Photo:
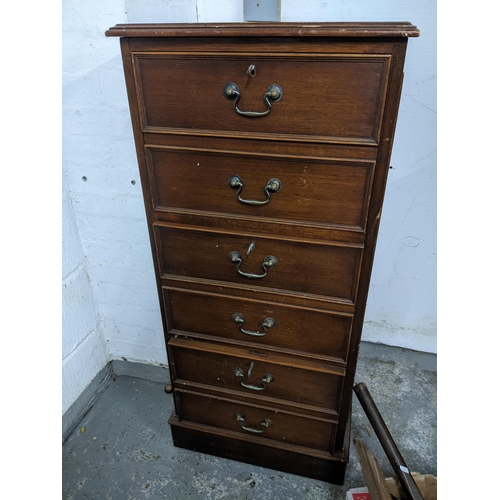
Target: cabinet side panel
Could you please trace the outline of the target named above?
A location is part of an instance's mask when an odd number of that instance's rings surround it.
[[[407,39],[394,39],[388,87],[387,99],[385,103],[384,118],[382,125],[381,144],[379,148],[372,191],[371,203],[368,215],[367,228],[363,258],[361,265],[357,302],[348,357],[347,369],[342,397],[337,438],[335,448],[342,449],[351,406],[352,394],[365,311],[380,221],[389,168],[389,163],[391,154],[402,87],[404,61],[406,52]]]
[[[162,305],[161,280],[158,259],[159,249],[155,242],[153,226],[154,219],[153,202],[152,193],[150,188],[151,184],[149,179],[142,132],[141,127],[141,118],[140,114],[138,90],[135,85],[134,65],[130,48],[130,39],[121,37],[120,42],[123,65],[133,132],[144,203],[154,268],[164,334],[166,344],[168,340],[165,335],[167,330],[167,321],[165,309]],[[169,362],[170,379],[173,379],[172,369]]]

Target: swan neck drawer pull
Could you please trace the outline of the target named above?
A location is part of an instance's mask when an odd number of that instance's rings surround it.
[[[239,326],[239,330],[243,333],[247,335],[259,337],[265,336],[268,332],[267,331],[268,328],[272,328],[276,325],[276,321],[272,318],[265,318],[261,326],[264,331],[263,333],[258,331],[252,331],[243,329],[244,317],[241,313],[237,312],[232,314],[232,318]]]
[[[239,367],[235,367],[233,370],[234,374],[239,380],[241,386],[247,389],[257,391],[261,391],[265,390],[267,384],[272,383],[275,377],[271,374],[264,374],[261,380],[261,386],[256,386],[243,383],[243,379],[245,375],[243,369]],[[252,362],[248,371],[247,376],[250,376],[254,363]]]
[[[225,98],[229,100],[234,100],[234,110],[240,115],[247,117],[262,117],[268,115],[271,110],[271,102],[279,102],[283,96],[283,90],[278,84],[273,84],[269,86],[264,95],[264,101],[267,106],[267,110],[262,112],[250,111],[243,111],[238,108],[238,102],[241,96],[240,91],[237,85],[229,81],[224,87],[223,92]]]
[[[270,202],[271,192],[276,193],[280,191],[282,187],[282,183],[279,179],[273,178],[269,180],[264,188],[264,192],[266,195],[266,200],[262,201],[254,200],[246,200],[241,198],[240,195],[243,188],[243,184],[242,180],[239,176],[235,175],[231,175],[228,180],[229,186],[234,189],[238,189],[237,196],[237,200],[245,204],[254,206],[257,205],[264,205]]]
[[[237,263],[237,272],[241,275],[247,278],[254,279],[259,278],[263,278],[267,276],[268,268],[274,267],[278,264],[278,260],[273,256],[267,256],[262,263],[263,274],[259,274],[247,273],[240,270],[240,266],[242,265],[242,259],[241,254],[236,251],[232,251],[229,255],[230,262]]]
[[[245,418],[241,413],[236,413],[235,416],[236,420],[241,424],[241,428],[246,431],[251,433],[258,434],[262,434],[265,430],[265,429],[271,425],[272,425],[272,421],[268,418],[264,418],[261,422],[260,427],[261,425],[261,429],[257,429],[249,427],[244,426]]]

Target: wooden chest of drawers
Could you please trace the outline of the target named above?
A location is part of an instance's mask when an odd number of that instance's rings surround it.
[[[162,312],[176,412],[170,417],[174,445],[341,484],[349,454],[352,388],[402,84],[407,37],[418,36],[418,30],[410,23],[262,23],[207,25],[117,25],[105,34],[120,37],[124,68]]]

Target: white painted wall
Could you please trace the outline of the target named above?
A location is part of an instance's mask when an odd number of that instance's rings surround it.
[[[84,254],[71,199],[64,174],[63,175],[62,230],[63,228],[62,269],[62,378],[63,382],[62,395],[62,413],[64,414],[92,380],[105,365],[108,358],[108,354],[99,324],[98,311],[87,270],[88,266]]]
[[[396,133],[391,161],[391,165],[378,240],[363,333],[363,340],[399,346],[427,352],[436,352],[436,325],[437,321],[436,294],[436,166],[437,135],[436,126],[436,86],[437,82],[436,47],[436,0],[393,0],[348,2],[344,0],[318,1],[281,0],[281,21],[410,21],[420,29],[421,37],[409,39],[405,70],[405,77]]]
[[[243,20],[243,2],[224,0],[148,0],[89,0],[85,2],[64,0],[63,8],[63,161],[97,311],[109,358],[159,364],[166,364],[163,334],[127,100],[118,39],[104,37],[104,31],[118,22],[226,22]],[[363,339],[430,352],[436,351],[435,191],[436,147],[436,67],[435,46],[436,42],[435,3],[430,0],[419,2],[385,0],[375,3],[365,0],[353,4],[340,0],[332,2],[281,0],[282,21],[411,21],[422,30],[421,38],[409,40],[405,80],[384,211],[370,292]],[[88,293],[88,281],[83,280],[81,285]]]
[[[148,0],[144,1],[138,0],[125,0],[127,18],[129,23],[156,23],[160,22],[173,23],[198,23],[221,22],[243,22],[243,0]]]
[[[82,215],[93,210],[102,213],[103,209],[99,204],[98,193],[94,192],[89,203],[82,202],[86,193],[84,189],[75,188],[77,175],[81,184],[82,172],[87,173],[91,184],[94,175],[88,175],[87,166],[103,165],[108,147],[103,144],[107,138],[105,116],[112,113],[114,104],[109,95],[100,100],[102,78],[105,78],[106,58],[99,49],[102,33],[101,23],[108,23],[105,13],[115,21],[122,11],[121,21],[126,21],[122,2],[81,2],[65,0],[63,6],[62,60],[63,112],[62,120],[63,128],[62,144],[63,148],[63,215],[62,324],[62,413],[65,413],[109,360],[110,356],[104,333],[101,309],[95,290],[95,283],[91,278],[94,258],[87,258],[88,253],[83,236],[87,235],[95,224],[91,217]],[[104,132],[102,143],[104,147],[99,147],[97,138]],[[105,107],[99,104],[106,100]],[[114,51],[110,58],[116,57]]]

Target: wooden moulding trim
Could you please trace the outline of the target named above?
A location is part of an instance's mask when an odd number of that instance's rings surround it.
[[[291,160],[306,161],[309,163],[329,163],[342,165],[347,164],[353,167],[361,167],[365,168],[369,165],[375,166],[376,162],[375,159],[368,159],[352,157],[344,158],[327,157],[304,155],[276,153],[271,153],[255,151],[243,151],[222,149],[176,146],[150,143],[146,143],[143,148],[161,151],[168,150],[183,152],[197,152],[206,153],[214,155],[241,156],[250,158],[255,157],[274,158],[286,160]]]
[[[330,144],[353,145],[377,147],[379,143],[373,139],[341,137],[289,134],[281,134],[277,133],[273,134],[263,133],[237,132],[229,132],[221,130],[189,129],[182,128],[164,127],[149,126],[145,125],[142,130],[143,133],[199,136],[219,137],[223,138],[244,139],[253,139],[273,141],[303,142],[308,143],[321,143]]]
[[[185,209],[179,208],[167,207],[157,204],[154,208],[155,212],[159,213],[177,215],[185,215],[194,216],[202,218],[209,217],[215,217],[218,219],[230,219],[231,221],[254,222],[265,224],[280,224],[288,226],[293,226],[341,231],[364,234],[364,228],[360,226],[344,226],[336,224],[330,224],[318,222],[313,222],[295,219],[285,219],[276,217],[272,218],[268,217],[245,215],[240,215],[232,213],[198,210]],[[273,239],[282,239],[277,237],[273,237]],[[341,246],[338,242],[335,246]],[[344,246],[351,246],[349,243]],[[359,246],[363,243],[357,243]]]
[[[183,59],[196,59],[208,57],[215,58],[225,58],[238,59],[241,57],[282,58],[299,58],[307,60],[318,60],[329,61],[333,59],[342,59],[365,60],[365,62],[379,62],[378,59],[386,59],[390,58],[391,54],[379,53],[375,54],[353,53],[331,52],[326,53],[304,52],[264,52],[260,51],[254,52],[247,52],[239,50],[234,52],[198,51],[178,51],[170,50],[154,51],[139,50],[130,52],[135,56],[142,58],[159,58],[163,59],[168,58],[177,58],[181,55]]]
[[[219,36],[223,37],[232,36],[240,36],[267,37],[271,36],[322,37],[405,37],[418,37],[421,33],[415,26],[408,22],[361,22],[343,23],[339,22],[333,23],[283,23],[279,22],[259,23],[198,23],[168,24],[164,23],[152,24],[118,24],[104,32],[106,36],[134,37],[174,37]]]
[[[240,347],[240,346],[247,347],[249,350],[256,349],[264,351],[274,352],[288,356],[295,356],[293,357],[315,360],[319,360],[328,363],[334,363],[338,366],[346,366],[346,360],[341,358],[300,351],[272,346],[262,345],[260,344],[257,346],[248,341],[230,339],[225,337],[217,337],[216,334],[212,335],[191,332],[173,329],[168,332],[170,336],[203,341],[214,341],[223,342],[231,346]]]
[[[296,445],[292,445],[287,443],[283,443],[261,437],[259,440],[260,445],[298,453],[302,455],[308,456],[336,462],[346,462],[347,458],[344,453],[340,453],[336,452],[332,453]],[[168,424],[188,429],[200,431],[204,433],[229,437],[234,439],[255,444],[255,437],[246,435],[235,431],[224,430],[211,426],[199,424],[184,420],[180,421],[177,415],[171,415]]]
[[[378,149],[368,146],[330,144],[306,143],[295,143],[291,145],[289,141],[270,141],[266,144],[245,137],[231,140],[230,154],[247,154],[257,156],[265,156],[290,158],[309,160],[347,162],[351,161],[360,162],[375,162],[377,155]],[[149,133],[142,134],[145,148],[176,148],[195,151],[203,150],[223,153],[227,151],[227,144],[224,138],[211,136],[207,136],[200,140],[200,136],[184,134],[170,134],[162,130],[161,134]],[[275,148],[276,143],[282,152]]]
[[[277,411],[298,417],[334,424],[336,424],[338,414],[333,410],[297,403],[290,403],[285,401],[275,404],[270,397],[268,401],[259,396],[245,394],[243,398],[239,392],[227,389],[223,391],[204,384],[199,384],[182,380],[174,380],[175,392],[191,394],[201,397],[209,397],[228,402],[247,405],[251,405],[272,412]],[[311,412],[315,413],[312,416]]]
[[[167,284],[162,286],[162,290],[171,290],[183,293],[199,295],[212,297],[229,298],[235,300],[240,300],[245,303],[250,302],[260,303],[265,302],[266,305],[274,305],[286,308],[295,309],[307,310],[312,312],[316,312],[324,314],[329,314],[343,317],[352,318],[354,313],[350,312],[336,311],[332,309],[326,310],[312,307],[298,306],[276,301],[258,299],[236,296],[233,294],[220,292],[218,286],[215,292],[209,292],[173,286]]]
[[[168,223],[155,221],[152,226],[157,229],[168,228],[187,231],[192,231],[206,233],[212,233],[224,235],[255,238],[266,239],[314,245],[350,248],[363,250],[364,246],[364,243],[350,242],[342,242],[318,240],[312,239],[286,236],[282,237],[278,235],[272,235],[252,232],[250,233],[238,231],[230,231],[230,232],[214,228],[201,227],[174,223]]]
[[[345,367],[332,365],[331,363],[326,363],[319,360],[302,360],[295,357],[274,352],[270,352],[268,357],[264,358],[258,352],[258,348],[255,346],[255,354],[244,348],[206,342],[183,339],[174,337],[169,340],[168,344],[170,349],[174,348],[187,349],[243,358],[276,365],[284,366],[342,377],[347,373]]]
[[[335,297],[306,293],[275,288],[267,288],[258,292],[265,292],[271,295],[283,296],[285,291],[287,298],[304,299],[320,301],[326,304],[330,307],[345,306],[349,311],[354,309],[354,303],[352,300]],[[252,292],[256,292],[256,286],[250,285],[202,278],[190,277],[182,277],[182,276],[165,273],[160,276],[163,281],[169,280],[187,284],[189,286],[205,285],[218,286],[216,287],[240,292],[245,289]]]
[[[294,294],[287,290],[271,289],[257,289],[253,286],[196,278],[186,278],[175,275],[170,275],[164,274],[161,278],[163,287],[167,289],[181,290],[190,292],[202,290],[207,292],[208,295],[212,295],[214,289],[218,294],[222,294],[234,298],[239,295],[244,301],[253,300],[270,303],[273,302],[281,306],[287,303],[292,307],[298,307],[313,311],[342,314],[352,317],[354,312],[354,306],[352,302],[333,299],[331,297],[306,295],[299,293]]]
[[[280,234],[284,237],[296,237],[302,234],[311,239],[336,242],[339,247],[341,242],[363,244],[365,237],[365,232],[336,228],[326,228],[306,223],[290,223],[275,219],[261,218],[257,220],[250,219],[241,219],[229,217],[227,213],[223,213],[223,216],[217,216],[218,212],[202,213],[187,211],[183,212],[155,210],[153,223],[157,222],[169,224],[193,225],[197,227],[215,228],[231,233],[242,229],[246,232],[250,231],[261,234]]]
[[[182,52],[203,51],[209,53],[232,53],[249,52],[262,54],[273,53],[285,54],[312,53],[322,54],[341,53],[375,55],[386,55],[391,53],[393,42],[401,39],[397,38],[381,38],[377,37],[359,38],[345,38],[323,37],[314,38],[300,37],[233,37],[176,37],[164,38],[160,37],[140,38],[121,38],[130,42],[130,48],[133,53],[170,52]]]

